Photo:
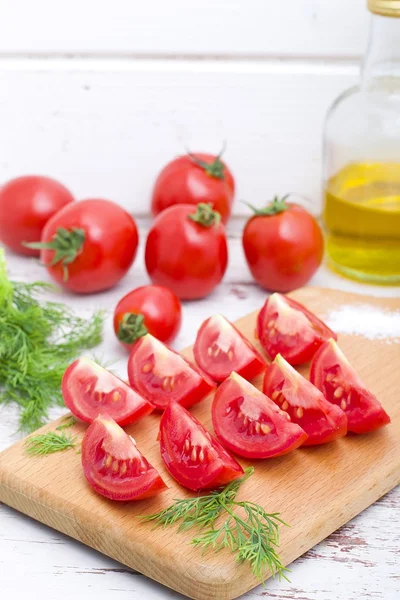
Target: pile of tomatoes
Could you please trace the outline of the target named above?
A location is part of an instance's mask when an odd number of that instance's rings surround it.
[[[233,454],[248,459],[266,459],[284,455],[302,446],[312,446],[333,442],[350,432],[360,434],[375,430],[390,422],[389,416],[374,395],[367,390],[336,342],[336,334],[302,305],[276,292],[268,297],[257,318],[256,335],[265,354],[255,349],[254,340],[247,340],[237,328],[219,313],[207,319],[199,328],[194,347],[195,362],[190,362],[148,333],[136,341],[128,360],[129,384],[87,359],[78,359],[65,371],[62,386],[65,403],[76,417],[91,424],[85,434],[82,445],[82,465],[89,484],[100,494],[115,500],[135,500],[159,494],[166,486],[160,474],[141,453],[135,442],[121,427],[140,420],[153,411],[162,412],[159,428],[160,453],[167,471],[182,485],[194,491],[217,488],[241,476],[244,470]],[[211,410],[215,438],[189,411],[190,407],[204,399],[210,392],[214,392]],[[309,380],[302,376],[293,366],[311,361]],[[262,376],[262,391],[250,383],[257,376]]]

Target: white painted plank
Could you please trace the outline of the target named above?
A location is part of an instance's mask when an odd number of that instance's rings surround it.
[[[159,169],[188,146],[195,151],[219,152],[224,139],[228,145],[226,159],[237,179],[236,214],[246,214],[247,209],[238,201],[244,199],[256,205],[264,203],[274,195],[293,191],[306,195],[318,202],[320,194],[322,125],[327,108],[339,92],[357,80],[357,65],[266,62],[197,61],[41,60],[23,61],[10,59],[0,61],[0,182],[20,174],[37,172],[60,178],[78,197],[101,196],[115,200],[134,213],[147,214],[152,186]]]
[[[70,0],[66,2],[55,2],[51,0],[2,0],[0,16],[0,53],[112,53],[160,56],[180,54],[193,55],[255,55],[358,56],[364,51],[368,19],[366,0],[258,0],[203,0],[197,3],[184,0],[113,0]]]

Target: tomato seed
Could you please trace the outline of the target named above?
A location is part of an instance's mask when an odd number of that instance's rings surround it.
[[[144,373],[148,373],[148,372],[152,371],[152,364],[150,363],[146,363],[142,368],[142,372]]]
[[[338,387],[334,392],[334,397],[337,398],[341,398],[342,394],[343,396],[343,391],[344,391],[342,387]]]
[[[340,406],[342,410],[345,410],[347,406],[347,404],[345,400],[343,398],[342,400]]]
[[[117,473],[119,470],[119,461],[117,460],[116,459],[113,463],[112,467],[112,471],[115,473]]]
[[[271,428],[267,425],[263,423],[260,426],[262,433],[265,435],[269,434],[271,430]]]
[[[197,452],[196,447],[193,447],[191,455],[191,459],[194,463],[197,459]]]
[[[282,405],[281,407],[283,411],[286,411],[288,409],[289,405],[287,401],[285,400]]]
[[[304,411],[302,407],[298,407],[296,413],[297,418],[299,418],[299,419],[303,417],[304,413]]]
[[[112,461],[112,457],[109,453],[109,455],[107,455],[105,463],[105,465],[108,469],[111,465]]]
[[[120,392],[116,391],[115,391],[112,396],[112,400],[115,402],[118,402],[120,400],[121,396]]]

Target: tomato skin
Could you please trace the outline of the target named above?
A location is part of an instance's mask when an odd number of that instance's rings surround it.
[[[176,336],[180,329],[182,317],[181,304],[178,298],[172,291],[165,287],[154,285],[147,285],[136,288],[127,294],[120,300],[115,309],[113,324],[115,333],[118,340],[118,333],[126,313],[139,314],[144,315],[144,325],[150,334],[165,343],[170,343]],[[119,340],[121,344],[130,352],[135,342],[129,343],[125,343]]]
[[[179,402],[182,406],[189,407],[201,401],[215,386],[214,382],[203,372],[180,355],[149,334],[139,339],[133,348],[128,361],[128,373],[130,385],[153,404],[159,410],[164,410],[170,402]]]
[[[391,419],[375,396],[370,391],[366,389],[358,375],[334,340],[332,339],[324,343],[314,356],[310,371],[310,380],[324,395],[328,401],[341,407],[347,415],[349,432],[361,434],[376,430],[391,422]]]
[[[197,334],[193,350],[195,359],[200,368],[216,382],[223,382],[233,370],[246,379],[251,380],[266,367],[264,360],[258,352],[233,324],[221,315],[217,314],[204,321]]]
[[[70,191],[60,183],[48,177],[40,176],[22,176],[9,181],[0,188],[0,240],[9,248],[15,252],[29,256],[40,256],[40,250],[28,248],[21,242],[36,242],[41,239],[42,231],[47,221],[62,208],[75,200]]]
[[[275,293],[268,297],[258,316],[257,323],[257,335],[263,347],[272,360],[280,353],[291,365],[298,365],[309,361],[321,345],[329,338],[337,339],[336,334],[304,306],[289,297]]]
[[[170,474],[183,486],[194,491],[218,488],[243,475],[244,471],[240,465],[221,445],[217,440],[212,437],[202,424],[179,404],[171,402],[166,409],[160,421],[160,445],[161,455]]]
[[[247,262],[253,277],[260,286],[270,291],[287,292],[302,286],[311,278],[321,264],[324,247],[322,232],[316,220],[302,207],[295,204],[289,204],[289,209],[273,215],[255,215],[248,220],[243,232],[242,242]]]
[[[306,442],[307,435],[300,426],[290,421],[285,413],[268,397],[236,373],[232,373],[219,387],[214,397],[212,407],[212,417],[214,429],[219,439],[226,448],[245,458],[258,459],[270,458],[285,455]]]
[[[347,418],[345,413],[337,406],[329,403],[321,392],[292,367],[282,356],[278,355],[273,362],[267,368],[264,379],[263,390],[280,408],[288,413],[292,422],[297,423],[309,435],[303,446],[324,444],[343,437],[347,432]]]
[[[229,219],[235,188],[233,176],[225,164],[223,170],[224,178],[220,179],[207,174],[203,168],[195,164],[187,154],[174,159],[163,168],[156,179],[152,195],[151,206],[152,214],[156,216],[165,209],[177,204],[187,204],[196,205],[202,202],[211,203],[214,209],[220,213],[224,224]],[[211,154],[196,153],[194,157],[211,164],[217,158]]]
[[[60,262],[51,267],[51,262],[54,256],[54,250],[41,249],[41,261],[45,264],[50,275],[58,284],[76,293],[92,293],[112,288],[126,274],[135,258],[138,244],[138,233],[135,221],[127,212],[114,202],[103,199],[87,199],[66,206],[49,220],[43,229],[41,241],[46,243],[51,241],[59,228],[64,228],[70,230],[75,228],[84,229],[85,233],[85,240],[81,251],[72,263],[68,264],[68,279],[64,281],[64,272]]]
[[[167,488],[158,472],[137,449],[135,441],[107,415],[99,415],[88,428],[82,442],[82,464],[85,476],[91,487],[100,494],[112,500],[123,501],[139,500],[155,496]]]
[[[191,220],[187,216],[196,212],[196,206],[185,204],[173,206],[165,210],[157,216],[149,232],[146,243],[145,260],[147,271],[153,283],[169,287],[181,300],[189,300],[202,298],[210,294],[223,278],[228,262],[228,250],[224,226],[220,224],[206,227]]]
[[[131,388],[122,380],[87,358],[81,358],[73,362],[65,371],[62,381],[62,392],[65,404],[78,419],[90,423],[101,414],[109,416],[120,425],[124,426],[138,421],[153,411],[155,407]]]

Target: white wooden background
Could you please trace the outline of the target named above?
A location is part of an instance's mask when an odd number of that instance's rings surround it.
[[[326,110],[338,93],[357,81],[359,59],[365,48],[369,18],[365,0],[145,0],[34,0],[0,0],[0,182],[21,173],[38,172],[58,177],[80,198],[98,194],[116,200],[137,214],[147,214],[150,191],[158,169],[187,146],[193,149],[217,152],[225,139],[229,145],[225,155],[236,176],[238,185],[237,198],[256,203],[265,202],[272,194],[296,191],[319,201],[321,172],[321,129]],[[235,210],[238,215],[246,210],[237,200]]]

